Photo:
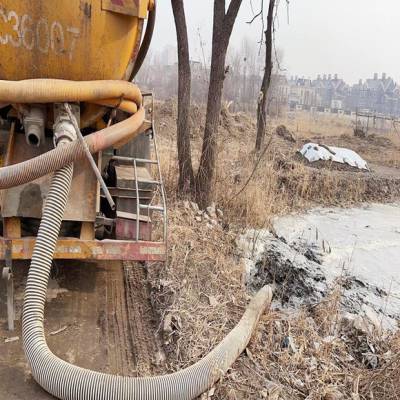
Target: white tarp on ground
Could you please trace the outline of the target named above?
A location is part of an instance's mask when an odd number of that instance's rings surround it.
[[[349,149],[315,144],[316,143],[306,143],[300,151],[300,152],[309,162],[313,162],[321,160],[339,162],[337,163],[347,164],[353,167],[364,170],[369,170],[368,166],[366,161],[360,157],[357,153]]]

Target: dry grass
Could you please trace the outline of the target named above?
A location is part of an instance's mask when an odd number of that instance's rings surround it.
[[[338,313],[335,295],[319,306],[318,313],[307,310],[302,310],[292,315],[275,312],[265,316],[258,329],[247,353],[243,355],[218,391],[219,398],[248,399],[260,399],[267,388],[273,383],[279,395],[276,399],[307,399],[311,400],[362,399],[397,399],[399,386],[395,379],[395,367],[398,366],[399,357],[393,357],[388,353],[391,346],[384,337],[372,337],[356,330],[347,328],[340,318],[334,319],[335,323],[326,323],[332,320],[330,312]],[[374,347],[381,367],[373,371],[367,368],[363,361],[362,350],[369,345]],[[391,337],[390,341],[399,340]]]
[[[196,222],[192,213],[179,203],[171,206],[170,223],[169,262],[158,269],[153,269],[151,278],[156,309],[160,312],[163,321],[172,321],[172,330],[168,325],[164,331],[164,339],[173,370],[185,367],[204,356],[216,345],[241,317],[246,299],[243,283],[243,266],[235,259],[234,233],[224,231],[220,225],[209,229],[205,224]],[[229,318],[226,314],[229,309]]]
[[[353,131],[356,125],[355,117],[351,117],[346,115],[340,116],[333,114],[325,114],[321,113],[313,114],[303,111],[299,112],[291,113],[284,117],[278,118],[279,124],[284,124],[298,136],[307,138],[322,135],[325,137],[346,135],[353,136]],[[368,129],[368,133],[378,136],[383,136],[393,140],[395,145],[400,145],[399,128],[391,122],[387,121],[382,125],[377,122],[374,127],[372,119]]]
[[[238,232],[249,227],[268,227],[276,215],[309,208],[316,205],[349,205],[364,201],[388,201],[400,196],[399,179],[377,177],[369,174],[311,168],[293,157],[300,142],[292,145],[279,138],[274,139],[250,182],[243,188],[254,167],[257,157],[252,151],[254,122],[245,115],[223,115],[220,132],[220,143],[215,188],[216,203],[224,212],[224,220],[212,228],[203,222],[196,221],[196,214],[176,198],[177,169],[175,138],[176,111],[173,105],[160,104],[158,115],[162,122],[159,127],[160,151],[169,202],[170,216],[169,227],[170,235],[168,264],[150,269],[149,280],[153,289],[154,308],[159,312],[165,347],[168,357],[168,371],[174,371],[194,363],[208,353],[240,319],[248,299],[243,281],[243,264],[237,253],[235,242]],[[213,399],[369,399],[397,399],[400,388],[396,375],[400,361],[400,339],[365,334],[345,326],[340,311],[340,286],[337,286],[323,303],[311,309],[302,309],[292,313],[274,311],[264,316],[250,345],[215,391]],[[195,108],[192,120],[193,134],[192,138],[194,159],[198,161],[203,123],[201,109]],[[373,345],[379,357],[379,368],[370,371],[362,362],[361,345]]]
[[[373,399],[397,399],[399,387],[396,377],[400,360],[400,337],[384,336],[376,330],[368,333],[357,330],[344,319],[340,309],[341,287],[338,283],[324,301],[312,307],[305,307],[295,310],[275,310],[264,315],[248,349],[239,359],[224,379],[215,389],[212,399],[316,399],[350,399],[354,400]],[[223,229],[221,225],[211,228],[195,219],[196,214],[180,202],[170,205],[170,251],[168,264],[151,270],[149,279],[152,284],[154,304],[162,322],[160,326],[168,359],[167,371],[175,371],[188,366],[203,358],[233,327],[240,320],[249,299],[243,283],[244,268],[235,248],[235,231]],[[374,348],[380,364],[374,371],[363,363],[363,353]]]
[[[238,197],[234,196],[241,187],[242,179],[238,185],[232,185],[233,178],[225,175],[217,184],[217,202],[225,209],[230,220],[245,226],[261,228],[268,225],[275,216],[312,207],[316,205],[334,206],[339,205],[349,205],[365,200],[367,196],[367,187],[366,181],[362,175],[349,178],[344,174],[340,175],[330,171],[320,171],[307,167],[303,163],[295,162],[286,162],[274,154],[269,154],[266,159],[260,166],[253,179]],[[242,164],[242,174],[247,177],[250,173],[253,164],[250,160]],[[229,182],[229,185],[221,185],[220,182]]]
[[[311,133],[298,138],[297,143],[291,143],[275,136],[269,148],[262,159],[251,181],[246,185],[247,179],[251,175],[258,156],[253,151],[255,124],[250,117],[242,113],[231,115],[225,111],[222,115],[219,133],[220,137],[215,178],[215,201],[224,211],[229,223],[239,224],[243,227],[267,227],[274,216],[290,212],[303,210],[317,205],[332,206],[348,206],[367,201],[392,201],[400,196],[400,170],[394,178],[390,176],[390,171],[385,175],[361,173],[352,171],[336,171],[335,165],[312,168],[296,158],[296,152],[307,138],[311,137]],[[329,145],[340,145],[347,146],[357,151],[370,162],[390,166],[400,166],[400,148],[392,148],[392,142],[389,138],[373,137],[368,140],[359,139],[352,136],[338,136],[345,131],[340,127],[329,131],[333,134],[325,136],[326,125],[322,125],[324,135],[318,136]],[[158,114],[162,123],[159,129],[161,139],[161,160],[169,198],[175,200],[176,194],[177,167],[175,137],[176,110],[173,102],[160,104]],[[192,141],[194,166],[196,169],[201,147],[201,134],[204,124],[204,118],[201,107],[195,106],[192,115]],[[270,132],[283,121],[271,121]]]
[[[305,137],[312,137],[322,135],[326,137],[333,136],[339,136],[345,134],[352,135],[355,124],[354,120],[348,116],[338,116],[330,114],[312,114],[308,112],[298,112],[294,113],[291,113],[284,117],[279,118],[279,122],[285,125],[298,136]]]
[[[370,372],[360,378],[361,384],[364,391],[370,399],[398,400],[400,396],[400,384],[399,380],[400,360],[400,335],[396,335],[386,344],[387,352],[384,358],[384,365],[377,371]]]
[[[311,114],[308,112],[297,112],[273,122],[276,124],[284,124],[299,138],[315,141],[322,139],[329,145],[334,145],[353,148],[355,150],[360,152],[364,158],[371,163],[375,163],[395,167],[400,167],[400,127],[387,120],[383,126],[374,125],[371,119],[368,131],[369,138],[365,139],[361,139],[354,137],[353,133],[355,126],[355,117],[345,116],[340,116],[329,114]],[[382,157],[382,147],[385,147],[385,158]]]

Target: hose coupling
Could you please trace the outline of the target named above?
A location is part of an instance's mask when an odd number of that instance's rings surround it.
[[[77,139],[77,133],[73,123],[72,123],[70,118],[62,103],[56,103],[54,106],[54,111],[55,121],[53,129],[54,129],[54,145],[56,146],[63,142],[69,142],[73,141]],[[71,104],[71,108],[72,112],[79,123],[80,119],[80,109],[79,105],[75,104]]]

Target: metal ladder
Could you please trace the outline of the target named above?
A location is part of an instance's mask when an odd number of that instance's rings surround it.
[[[113,161],[121,162],[133,165],[134,169],[136,204],[136,242],[140,242],[140,219],[141,211],[147,211],[147,215],[150,221],[150,212],[157,212],[162,214],[163,228],[163,243],[167,242],[168,221],[165,189],[161,170],[156,131],[154,117],[154,98],[152,93],[143,93],[143,99],[150,98],[151,104],[151,133],[150,137],[152,141],[152,147],[151,151],[154,155],[154,159],[147,159],[130,157],[116,156],[112,157]],[[146,180],[138,177],[138,164],[156,165],[158,178],[155,180]],[[155,185],[157,188],[152,200],[149,204],[144,204],[141,201],[139,183],[146,184]],[[159,195],[161,205],[156,205],[150,203]]]

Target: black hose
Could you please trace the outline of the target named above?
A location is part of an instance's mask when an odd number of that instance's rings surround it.
[[[146,57],[151,44],[155,26],[157,12],[156,11],[157,5],[155,0],[153,10],[149,11],[145,34],[141,45],[129,80],[132,82],[141,68]]]

